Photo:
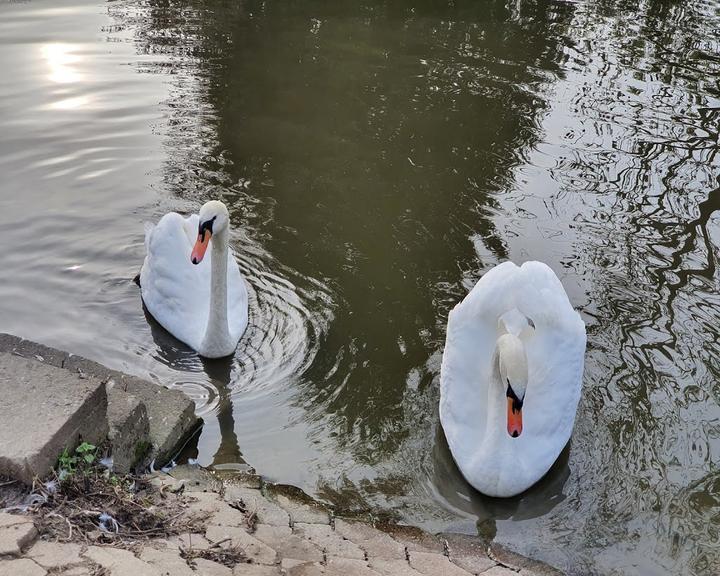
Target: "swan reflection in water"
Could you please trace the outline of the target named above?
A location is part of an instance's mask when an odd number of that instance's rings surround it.
[[[468,518],[468,522],[459,522],[448,527],[446,531],[456,531],[466,533],[476,530],[479,535],[489,541],[495,538],[497,530],[496,521],[501,520],[523,521],[543,516],[565,500],[564,487],[570,475],[569,460],[570,442],[562,451],[552,467],[536,484],[518,496],[507,498],[496,498],[484,495],[477,491],[464,479],[453,458],[441,426],[437,425],[433,450],[433,487],[446,506],[459,514]],[[474,521],[474,527],[469,521]]]
[[[212,457],[205,465],[236,467],[244,469],[248,467],[242,456],[235,428],[231,389],[231,381],[236,358],[232,356],[218,359],[208,359],[200,357],[191,349],[175,338],[162,327],[143,306],[146,319],[150,327],[153,340],[156,346],[155,359],[183,375],[183,380],[175,384],[196,402],[196,413],[205,420],[201,433],[192,439],[181,451],[178,459],[180,463],[190,458],[197,458],[200,451],[198,444],[204,440],[219,438],[219,443]]]

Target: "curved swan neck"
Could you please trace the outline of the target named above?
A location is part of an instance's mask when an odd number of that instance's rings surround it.
[[[228,235],[227,230],[222,230],[213,235],[211,243],[212,254],[211,263],[211,287],[209,317],[203,342],[205,355],[213,357],[226,355],[231,353],[233,347],[230,341],[227,313],[227,271]]]

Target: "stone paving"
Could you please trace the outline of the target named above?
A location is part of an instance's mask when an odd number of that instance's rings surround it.
[[[247,475],[223,481],[207,476],[188,474],[186,468],[173,475],[159,474],[151,481],[166,492],[179,492],[188,517],[202,517],[204,529],[171,537],[111,546],[45,541],[39,535],[31,516],[0,513],[0,576],[320,576],[561,576],[562,572],[494,545],[488,547],[477,538],[457,535],[434,536],[414,528],[390,526],[380,530],[364,522],[334,517],[329,510],[311,500],[263,483],[259,477]],[[200,551],[217,552],[238,546],[244,553],[248,561],[229,566],[204,558],[193,557]]]

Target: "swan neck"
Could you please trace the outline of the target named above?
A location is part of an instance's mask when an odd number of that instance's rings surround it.
[[[208,355],[222,354],[229,347],[230,339],[227,314],[227,271],[228,249],[228,236],[227,231],[223,230],[214,235],[211,242],[212,255],[211,262],[211,283],[210,306],[207,326],[204,339],[204,347]]]

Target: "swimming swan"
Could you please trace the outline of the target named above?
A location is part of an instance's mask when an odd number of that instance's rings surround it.
[[[199,215],[194,214],[185,218],[174,212],[164,215],[154,227],[147,227],[145,242],[147,254],[140,273],[140,283],[143,300],[148,311],[170,333],[206,358],[218,358],[232,355],[248,323],[248,297],[245,282],[228,247],[229,215],[224,203],[217,201],[210,201],[202,206]],[[208,244],[213,247],[206,258]]]
[[[466,297],[450,312],[441,370],[440,419],[453,457],[466,480],[479,491],[490,496],[509,497],[523,492],[546,474],[570,438],[581,391],[586,336],[584,323],[572,307],[559,279],[547,265],[539,262],[526,262],[520,267],[506,261],[486,273]]]

